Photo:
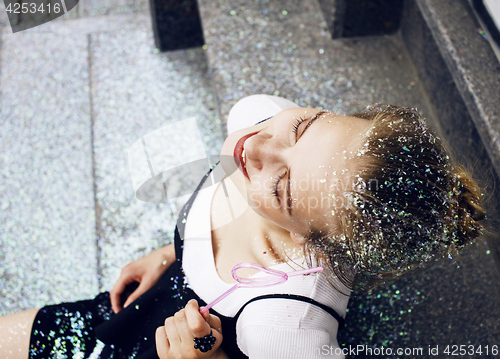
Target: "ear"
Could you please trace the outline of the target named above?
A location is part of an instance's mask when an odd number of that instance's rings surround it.
[[[296,243],[300,245],[304,245],[306,240],[306,238],[301,235],[296,233],[290,232],[290,236],[292,240]]]

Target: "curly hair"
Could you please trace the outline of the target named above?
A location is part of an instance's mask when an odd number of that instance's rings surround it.
[[[349,200],[340,208],[335,208],[335,228],[326,234],[313,230],[304,246],[306,257],[317,261],[333,272],[348,289],[367,291],[385,281],[396,277],[432,259],[451,255],[470,243],[482,233],[483,226],[478,222],[485,218],[485,211],[481,205],[482,194],[480,188],[463,167],[453,164],[441,140],[426,124],[417,110],[389,105],[374,104],[351,116],[371,120],[371,125],[367,133],[362,137],[357,149],[348,160],[350,181],[354,186],[341,189],[338,194]]]

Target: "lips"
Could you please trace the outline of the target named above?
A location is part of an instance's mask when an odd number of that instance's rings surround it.
[[[234,159],[236,164],[241,171],[243,172],[244,176],[248,179],[250,179],[246,169],[246,156],[244,153],[244,144],[247,139],[254,135],[255,135],[261,131],[255,131],[257,132],[250,133],[246,135],[239,139],[235,146],[233,156],[234,154]]]

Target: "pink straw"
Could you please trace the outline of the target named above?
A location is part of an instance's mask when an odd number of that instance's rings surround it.
[[[248,263],[244,262],[235,265],[232,270],[232,276],[238,282],[228,290],[200,310],[200,313],[204,313],[237,289],[240,288],[254,288],[271,286],[281,284],[287,281],[289,277],[302,275],[324,271],[322,266],[295,271],[287,273],[279,270],[273,269],[254,263]],[[236,273],[237,270],[243,268],[249,268],[258,270],[269,274],[265,277],[249,278],[240,278]]]

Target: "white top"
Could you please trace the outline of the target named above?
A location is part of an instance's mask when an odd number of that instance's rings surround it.
[[[331,358],[344,358],[340,350],[337,340],[338,321],[328,313],[315,305],[295,300],[275,298],[255,301],[246,306],[238,320],[236,330],[238,347],[251,359],[277,359],[302,358],[313,359],[327,356]],[[201,190],[198,194],[188,214],[184,235],[183,268],[191,288],[208,304],[234,285],[222,280],[216,270],[212,246],[211,229],[211,203],[218,184]],[[290,277],[284,284],[261,288],[240,288],[213,307],[219,313],[225,316],[233,317],[245,303],[256,296],[279,293],[301,295],[311,298],[334,309],[340,315],[345,317],[348,297],[335,290],[322,273],[305,276]],[[263,119],[270,117],[287,108],[298,107],[295,103],[276,96],[262,95],[254,95],[243,98],[234,105],[228,116],[228,133],[253,125]],[[297,263],[289,262],[275,265],[270,267],[286,272],[306,268],[304,260]],[[350,292],[335,278],[329,280],[346,293]],[[220,165],[215,168],[214,172],[223,171],[214,177],[223,178],[224,171]],[[263,276],[262,271],[251,277]]]

